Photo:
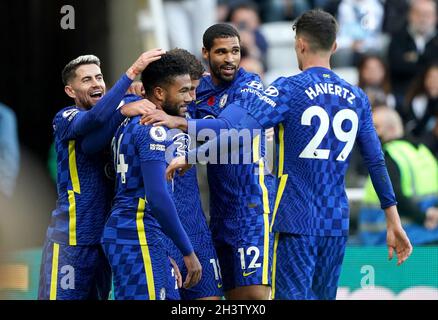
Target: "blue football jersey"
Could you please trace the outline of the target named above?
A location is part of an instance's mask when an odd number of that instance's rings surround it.
[[[373,125],[370,105],[363,91],[340,78],[328,68],[314,67],[292,77],[281,77],[264,90],[264,94],[247,100],[246,105],[249,113],[264,128],[276,126],[276,138],[278,154],[278,175],[279,181],[277,197],[275,202],[273,231],[318,236],[348,236],[349,220],[349,209],[344,182],[352,148],[357,138],[362,149],[370,149],[365,153],[372,154],[379,159],[383,156]],[[248,87],[241,90],[246,92],[254,89]]]
[[[172,195],[177,211],[178,215],[185,230],[189,237],[195,235],[206,233],[210,233],[202,206],[197,177],[197,171],[195,165],[182,176],[176,174],[172,182]],[[179,156],[184,156],[189,149],[193,147],[190,135],[185,133],[171,130],[170,135],[175,148],[174,155]],[[186,113],[186,118],[190,118],[190,113]]]
[[[112,149],[116,174],[116,192],[113,202],[110,215],[104,229],[102,241],[108,243],[114,243],[132,245],[162,245],[164,234],[148,203],[148,199],[145,199],[145,191],[141,166],[141,162],[150,161],[161,161],[166,162],[166,149],[173,143],[168,139],[167,128],[160,126],[154,127],[139,124],[140,116],[127,118],[117,130],[112,143]]]
[[[51,221],[47,233],[49,239],[60,244],[77,245],[89,245],[99,243],[113,194],[113,183],[109,178],[105,169],[109,159],[104,152],[88,155],[81,150],[81,142],[84,136],[78,136],[73,129],[73,123],[87,111],[72,106],[63,109],[55,115],[53,122],[55,141],[55,147],[57,155],[57,188],[58,196],[57,207],[52,213]]]
[[[275,189],[275,178],[271,175],[266,173],[265,162],[263,158],[265,155],[265,141],[264,136],[255,141],[258,146],[258,151],[256,155],[252,154],[254,162],[251,164],[207,164],[207,170],[210,193],[210,217],[236,218],[248,212],[248,208],[258,206],[263,206],[265,212],[271,212],[273,205],[273,197]],[[255,85],[261,87],[261,81],[258,75],[247,72],[242,68],[240,68],[234,80],[229,84],[221,86],[216,86],[212,81],[210,76],[203,77],[197,89],[197,99],[195,103],[189,106],[189,110],[194,118],[199,119],[217,118],[227,105],[242,99],[241,89],[249,84]]]

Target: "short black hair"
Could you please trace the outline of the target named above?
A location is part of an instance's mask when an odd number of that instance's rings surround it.
[[[146,95],[152,95],[154,88],[159,86],[164,87],[170,84],[172,84],[175,77],[183,75],[189,75],[190,71],[188,63],[181,57],[177,55],[172,55],[167,53],[162,55],[160,59],[153,62],[148,65],[141,75],[141,80],[143,84],[145,91]]]
[[[65,85],[66,85],[76,76],[75,72],[77,68],[78,68],[82,65],[93,64],[95,64],[100,67],[100,59],[94,55],[82,55],[70,61],[64,68],[62,72],[62,80],[64,84]]]
[[[320,9],[313,9],[302,14],[296,21],[293,26],[293,28],[296,32],[297,36],[301,34],[305,36],[309,42],[311,51],[329,51],[336,39],[336,35],[338,30],[338,24],[335,18],[331,14]]]
[[[211,26],[204,32],[203,39],[203,44],[204,48],[210,51],[213,46],[214,42],[215,39],[222,38],[228,38],[237,37],[240,43],[240,36],[238,32],[232,25],[224,23],[218,23],[220,24],[215,24]]]
[[[186,50],[181,48],[175,48],[167,52],[167,54],[174,55],[181,57],[189,66],[190,72],[190,76],[192,80],[200,80],[203,75],[205,71],[205,70],[202,64],[193,54]]]

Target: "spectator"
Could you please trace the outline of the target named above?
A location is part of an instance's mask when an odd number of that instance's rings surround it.
[[[264,80],[264,70],[262,62],[249,54],[247,49],[245,47],[241,47],[241,58],[240,67],[245,69],[247,72],[251,72],[259,75],[262,81]]]
[[[403,28],[406,23],[406,18],[409,8],[409,0],[385,0],[384,3],[384,13],[383,32],[388,34],[393,35],[399,32]]]
[[[241,46],[246,48],[249,56],[261,61],[263,65],[263,69],[266,70],[266,64],[268,45],[267,41],[259,29],[260,21],[257,5],[253,2],[249,1],[239,2],[230,8],[229,16],[227,20],[233,24],[239,32],[241,41]]]
[[[359,81],[358,86],[365,91],[370,101],[371,106],[373,107],[381,105],[387,105],[388,107],[395,108],[395,96],[392,94],[389,74],[387,67],[383,59],[376,55],[366,55],[361,60],[358,67]]]
[[[420,139],[426,134],[432,132],[436,125],[438,112],[438,61],[428,67],[418,78],[414,80],[406,96],[405,114],[408,121],[406,126],[407,130]]]
[[[398,107],[403,104],[404,95],[411,81],[429,64],[438,58],[438,36],[436,32],[437,15],[436,11],[437,9],[436,2],[432,0],[412,0],[408,15],[408,24],[399,32],[393,35],[388,52],[388,59],[390,67],[391,76],[391,80]]]
[[[312,7],[316,8],[320,8],[327,12],[328,12],[334,16],[337,15],[338,10],[341,0],[310,0],[309,4],[310,3]],[[313,1],[313,6],[312,4]]]
[[[374,110],[373,119],[377,132],[383,144],[388,172],[392,182],[398,203],[398,207],[403,226],[412,244],[438,243],[438,167],[437,160],[425,145],[411,142],[403,137],[404,133],[402,122],[397,112],[387,107],[379,107]],[[360,237],[365,245],[384,245],[386,238],[384,213],[380,208],[378,198],[369,179],[365,186],[365,199],[359,215],[359,223]]]
[[[383,16],[384,12],[382,3],[377,0],[342,0],[339,6],[338,13],[338,19],[340,27],[338,41],[338,50],[334,57],[333,62],[336,66],[348,66],[357,64],[361,55],[372,52],[379,53],[383,50],[384,44],[384,37],[382,33]]]
[[[171,49],[175,47],[183,48],[194,54],[198,57],[201,57],[201,51],[198,49],[202,47],[202,36],[205,29],[216,22],[216,0],[163,0],[164,11]]]
[[[2,196],[11,197],[13,194],[19,170],[19,146],[17,128],[15,113],[9,108],[3,104],[0,103],[0,193]]]
[[[303,13],[311,8],[308,0],[272,0],[267,10],[268,12],[266,16],[267,18],[267,22],[275,21],[290,20],[290,21],[295,19]]]

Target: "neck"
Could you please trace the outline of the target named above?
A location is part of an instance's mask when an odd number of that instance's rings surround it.
[[[219,86],[219,85],[223,84],[223,81],[220,79],[214,76],[212,72],[210,72],[211,77],[212,81],[215,86]]]
[[[331,69],[330,64],[330,56],[318,54],[311,54],[313,55],[309,55],[303,59],[302,64],[302,69],[303,71],[310,68],[315,67],[321,67],[329,69]]]
[[[153,96],[146,96],[145,98],[149,100],[151,102],[156,106],[158,110],[163,110],[162,106],[162,102],[158,100]]]

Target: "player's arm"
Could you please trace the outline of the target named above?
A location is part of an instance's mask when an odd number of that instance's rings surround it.
[[[105,125],[110,119],[116,110],[135,77],[141,73],[146,68],[148,64],[161,58],[164,51],[160,49],[154,49],[143,53],[117,82],[98,102],[94,107],[87,111],[83,111],[79,112],[73,117],[69,126],[68,137],[72,138],[85,135],[98,127]]]
[[[395,249],[398,259],[398,266],[408,258],[412,251],[412,246],[405,232],[402,227],[396,204],[397,204],[394,192],[385,163],[384,155],[376,132],[373,125],[371,113],[371,108],[367,99],[366,100],[367,106],[366,111],[362,119],[361,127],[357,139],[359,148],[370,175],[374,188],[379,198],[381,206],[385,213],[387,224],[387,242],[389,253],[389,257],[391,260]]]
[[[191,243],[181,223],[174,203],[168,191],[167,183],[165,177],[166,163],[159,160],[141,161],[141,166],[145,190],[146,198],[156,218],[160,224],[164,232],[175,244],[182,253],[184,257],[185,262],[189,264],[188,269],[188,274],[184,286],[186,288],[193,286],[201,279],[202,268],[195,254]]]
[[[132,117],[145,114],[150,110],[156,109],[156,106],[147,99],[143,99],[135,95],[126,95],[121,102],[119,107],[113,115],[107,125],[98,128],[86,135],[81,144],[81,147],[84,153],[91,154],[98,152],[109,144],[115,132],[118,127],[126,117]]]
[[[284,120],[289,110],[289,106],[281,101],[290,101],[286,97],[290,96],[292,90],[286,82],[286,78],[280,78],[274,81],[270,87],[278,89],[278,95],[275,97],[269,96],[264,92],[245,86],[241,90],[242,92],[240,98],[222,111],[217,119],[209,119],[189,120],[188,125],[188,129],[190,133],[195,132],[197,136],[202,130],[207,129],[214,130],[217,136],[217,138],[210,141],[201,146],[197,149],[190,151],[188,155],[188,159],[196,159],[196,153],[204,155],[207,150],[215,145],[220,145],[220,140],[229,138],[229,133],[221,130],[233,128],[239,130],[245,129],[256,135],[261,132],[255,129],[266,129],[274,127]]]

